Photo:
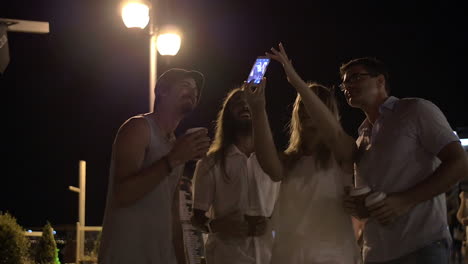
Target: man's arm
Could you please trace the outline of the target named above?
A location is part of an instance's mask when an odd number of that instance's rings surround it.
[[[146,121],[142,118],[133,118],[128,121],[120,128],[114,143],[113,157],[114,161],[115,179],[114,194],[120,206],[127,206],[142,198],[156,187],[164,178],[168,176],[173,168],[207,152],[209,145],[209,138],[206,136],[207,130],[201,130],[181,137],[177,139],[172,149],[167,155],[156,161],[146,168],[141,169],[150,138],[150,130]]]
[[[387,198],[368,209],[371,211],[371,216],[376,217],[383,225],[391,222],[398,216],[403,214],[419,203],[423,202],[449,190],[456,183],[468,175],[468,162],[466,154],[461,146],[459,142],[451,142],[441,150],[438,156],[442,162],[439,167],[435,170],[433,174],[426,178],[425,180],[403,192],[389,194]]]
[[[408,189],[402,192],[389,194],[388,197],[381,202],[370,208],[371,215],[377,218],[382,223],[387,223],[406,212],[419,203],[429,200],[438,195],[449,191],[455,184],[468,175],[468,157],[457,138],[450,127],[447,120],[439,108],[429,101],[421,99],[413,102],[411,110],[415,117],[413,122],[419,144],[428,152],[438,157],[441,162],[438,168],[430,175],[422,181]]]
[[[398,216],[403,214],[419,203],[426,201],[442,193],[446,192],[459,181],[468,175],[468,159],[466,154],[459,142],[451,142],[443,148],[437,156],[441,161],[441,163],[434,173],[418,184],[403,192],[390,194],[386,199],[370,208],[371,215],[377,218],[383,225],[391,222]]]
[[[114,143],[113,150],[114,167],[115,175],[114,194],[120,206],[127,206],[140,199],[157,186],[165,177],[169,175],[171,168],[167,160],[162,159],[155,162],[150,166],[144,169],[140,169],[144,159],[145,151],[148,146],[150,137],[150,131],[147,122],[142,118],[132,118],[123,124],[119,130]]]
[[[429,177],[404,193],[412,203],[414,205],[432,198],[451,189],[458,182],[468,175],[468,158],[461,145],[460,142],[451,142],[443,148],[437,156],[441,161],[440,165],[430,177]]]

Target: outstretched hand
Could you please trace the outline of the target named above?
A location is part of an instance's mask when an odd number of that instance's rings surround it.
[[[281,63],[284,69],[287,76],[288,81],[293,85],[298,83],[299,82],[303,82],[301,78],[297,73],[292,64],[292,61],[289,59],[287,54],[282,43],[280,43],[278,47],[279,47],[279,51],[276,49],[272,47],[271,49],[271,53],[267,52],[265,53],[267,57],[268,57]]]
[[[255,85],[252,80],[250,83],[245,82],[242,87],[243,92],[244,90],[246,100],[251,110],[262,109],[264,109],[266,104],[265,99],[265,93],[266,79],[264,76],[262,80],[259,85]]]

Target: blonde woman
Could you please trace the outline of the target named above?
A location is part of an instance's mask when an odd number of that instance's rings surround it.
[[[251,109],[254,132],[255,149],[260,164],[265,172],[275,181],[281,181],[280,194],[274,218],[277,225],[275,243],[272,254],[272,263],[289,263],[293,264],[306,263],[359,263],[360,259],[350,216],[343,209],[342,202],[345,186],[352,184],[353,156],[355,148],[354,139],[344,132],[338,120],[338,112],[336,103],[332,90],[315,83],[309,84],[303,81],[293,67],[281,43],[278,51],[274,48],[266,55],[283,65],[289,82],[298,92],[291,118],[289,147],[279,155],[275,148],[265,108],[265,98],[264,94],[265,80],[255,89],[249,84],[246,88],[246,96]]]

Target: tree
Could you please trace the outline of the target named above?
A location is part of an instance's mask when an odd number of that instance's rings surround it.
[[[47,224],[43,227],[42,234],[41,238],[39,239],[38,244],[36,248],[34,258],[36,263],[43,264],[60,264],[58,256],[58,251],[55,240],[53,235],[53,231],[52,227],[48,221]]]
[[[0,212],[0,264],[22,264],[29,263],[29,256],[28,252],[30,245],[28,238],[24,234],[24,229],[18,225],[16,219],[8,213],[2,214],[4,213]]]

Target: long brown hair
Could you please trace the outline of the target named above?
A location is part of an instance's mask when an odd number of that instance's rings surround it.
[[[304,134],[302,121],[299,114],[299,110],[304,107],[300,95],[298,94],[295,101],[289,126],[289,132],[290,136],[288,148],[284,151],[285,157],[285,163],[287,167],[291,168],[298,159],[304,154],[304,144],[303,140]],[[337,103],[334,94],[334,90],[317,83],[308,83],[309,88],[313,90],[320,99],[339,121],[339,115]],[[331,147],[325,143],[327,142],[320,142],[317,146],[315,150],[314,156],[316,164],[317,165],[322,168],[328,168],[332,155]]]
[[[230,182],[228,175],[227,177],[225,162],[226,152],[228,147],[235,142],[236,131],[234,118],[228,108],[232,98],[236,95],[244,92],[239,88],[235,88],[229,92],[223,101],[222,106],[220,110],[217,115],[215,130],[215,134],[214,139],[207,154],[210,157],[214,158],[215,163],[220,162],[221,169],[223,172],[223,178],[226,182]]]

